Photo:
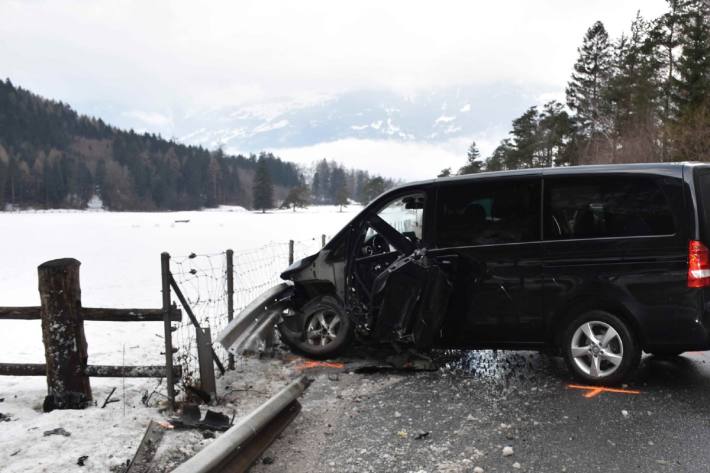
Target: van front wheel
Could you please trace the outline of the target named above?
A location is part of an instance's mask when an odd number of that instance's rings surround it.
[[[338,354],[348,347],[353,337],[353,326],[351,321],[336,298],[328,295],[314,298],[302,307],[298,322],[300,326],[298,332],[288,331],[283,324],[279,325],[280,334],[283,340],[295,350],[313,358],[328,358]]]
[[[567,364],[574,375],[588,383],[597,384],[617,384],[627,378],[636,368],[640,360],[641,352],[640,348],[627,324],[615,315],[601,310],[594,310],[582,314],[569,324],[563,336],[563,351]]]

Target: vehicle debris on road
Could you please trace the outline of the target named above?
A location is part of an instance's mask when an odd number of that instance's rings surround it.
[[[51,430],[45,431],[43,434],[44,436],[59,435],[67,437],[71,436],[71,433],[67,431],[63,428],[59,427]]]
[[[211,410],[207,410],[203,419],[200,410],[198,406],[194,404],[185,404],[182,409],[182,414],[178,417],[174,417],[170,419],[170,423],[177,429],[195,428],[203,430],[226,431],[231,425],[229,417],[224,414]]]

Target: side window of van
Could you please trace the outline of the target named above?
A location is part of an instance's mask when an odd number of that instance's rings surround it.
[[[609,176],[550,178],[545,180],[544,232],[546,240],[564,239],[664,235],[675,233],[674,219],[667,197],[653,178],[627,176],[621,177]]]
[[[501,180],[497,179],[489,181],[470,181],[463,183],[442,185],[438,192],[437,201],[437,247],[447,247],[513,243],[540,241],[540,179],[519,179]]]

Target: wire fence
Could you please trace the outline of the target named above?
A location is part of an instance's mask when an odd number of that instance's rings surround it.
[[[227,250],[218,253],[178,255],[171,256],[171,272],[202,328],[210,328],[213,338],[228,324],[228,279]],[[234,315],[247,306],[251,301],[271,287],[281,282],[279,275],[289,265],[290,241],[284,242],[272,242],[256,248],[233,251],[233,274],[234,288],[233,299]],[[176,360],[183,368],[183,383],[194,384],[198,371],[198,360],[195,328],[189,319],[179,323],[175,334]],[[321,248],[324,237],[320,236],[312,239],[293,241],[293,255],[294,261],[315,253]],[[229,353],[217,344],[214,344],[215,353],[226,367]]]

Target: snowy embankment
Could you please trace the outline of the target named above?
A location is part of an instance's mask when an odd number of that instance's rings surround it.
[[[0,265],[0,306],[39,306],[37,287],[37,265],[51,259],[71,256],[81,262],[82,304],[87,307],[158,308],[161,304],[160,279],[160,252],[167,251],[175,256],[192,253],[218,253],[229,248],[238,251],[262,246],[270,242],[318,239],[322,233],[332,237],[361,207],[351,206],[340,211],[335,207],[313,207],[305,210],[256,213],[239,208],[224,208],[207,211],[152,213],[121,213],[85,211],[0,212],[0,234],[2,238]],[[82,411],[65,411],[41,414],[41,405],[47,391],[44,378],[0,377],[0,413],[11,416],[9,421],[0,423],[0,472],[106,471],[131,457],[149,420],[160,416],[156,407],[143,407],[141,396],[156,389],[157,380],[125,380],[125,397],[122,380],[92,378],[91,382],[95,400],[101,403],[112,387],[117,387],[115,398],[122,402],[109,404],[105,410],[95,407]],[[162,364],[162,328],[160,323],[123,323],[85,322],[90,364]],[[44,354],[39,321],[0,321],[0,361],[5,362],[44,363]],[[44,432],[62,426],[71,436],[54,435],[44,436]],[[84,455],[89,455],[84,466],[77,466],[77,460]]]

